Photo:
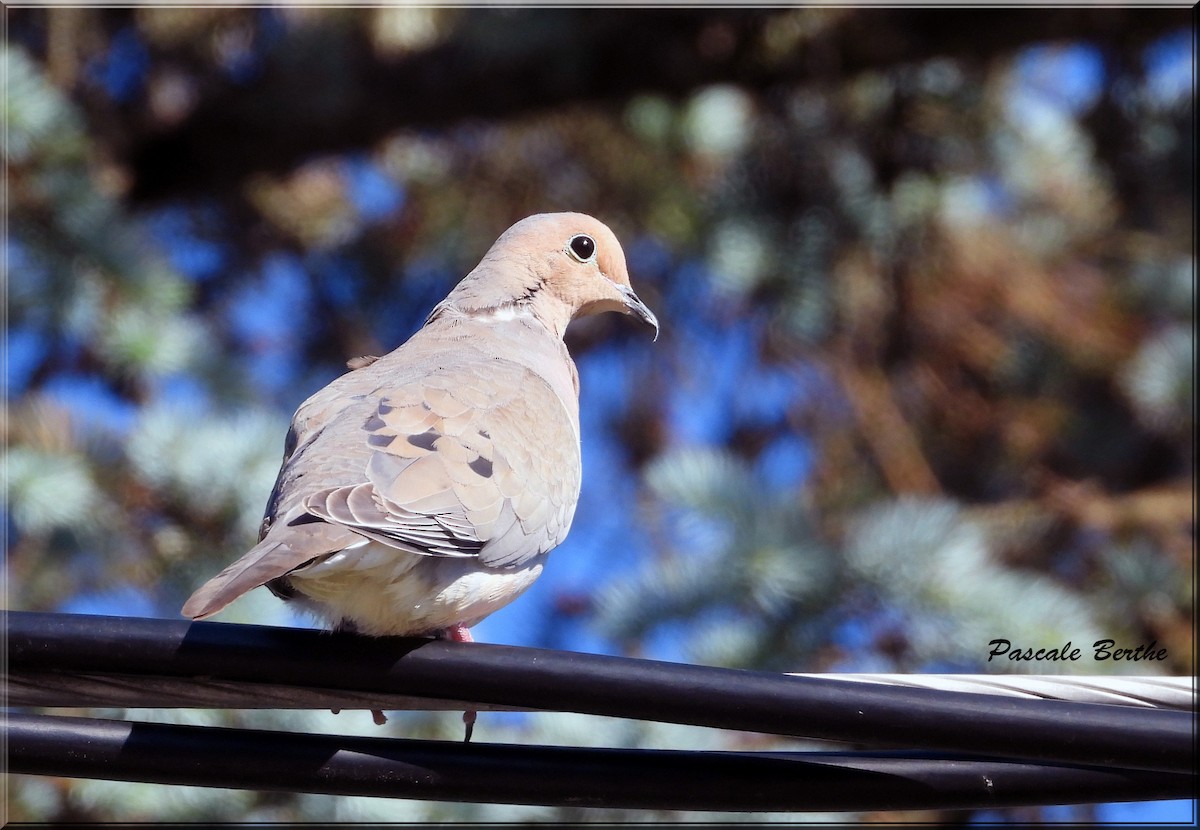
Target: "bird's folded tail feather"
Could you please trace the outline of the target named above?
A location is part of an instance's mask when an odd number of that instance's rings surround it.
[[[293,570],[316,558],[312,550],[298,550],[272,539],[266,539],[209,580],[192,594],[182,608],[182,615],[194,619],[204,619],[218,612],[243,594]]]

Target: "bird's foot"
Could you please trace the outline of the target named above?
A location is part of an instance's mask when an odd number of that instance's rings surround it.
[[[446,638],[454,642],[460,642],[469,643],[474,641],[468,627],[459,623],[446,629],[444,633]],[[463,721],[465,725],[465,732],[464,743],[469,742],[472,736],[475,723],[477,719],[477,711],[469,710],[463,713]]]
[[[464,743],[470,742],[477,717],[477,711],[470,710],[463,713],[463,721],[465,725],[465,730]]]
[[[446,638],[455,642],[474,642],[473,638],[468,627],[460,623],[450,627],[445,630]]]
[[[387,722],[387,718],[383,711],[373,709],[371,711],[374,722],[377,726],[384,726]],[[341,710],[340,708],[330,709],[332,714],[336,715],[340,714]]]

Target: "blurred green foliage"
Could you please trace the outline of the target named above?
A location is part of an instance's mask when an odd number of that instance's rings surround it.
[[[779,670],[1013,670],[983,663],[992,637],[1038,648],[1107,637],[1166,646],[1170,665],[1071,664],[1070,672],[1193,673],[1194,441],[1193,71],[1189,19],[1163,10],[994,10],[964,31],[953,13],[894,9],[693,10],[146,7],[11,9],[2,60],[8,190],[5,475],[7,597],[11,607],[173,615],[190,589],[253,543],[292,408],[355,357],[397,346],[511,221],[542,210],[585,210],[611,223],[625,243],[636,287],[665,325],[654,347],[616,320],[586,320],[569,333],[584,385],[585,486],[574,533],[555,558],[507,640]],[[689,816],[279,795],[25,777],[14,779],[9,818],[32,821],[453,821],[678,820]],[[763,737],[561,714],[481,722],[485,740],[699,748],[784,746]],[[297,730],[378,732],[360,714],[171,712],[107,714]],[[294,624],[275,599],[255,591],[224,619]],[[392,734],[454,737],[455,716],[393,716]],[[610,57],[652,42],[641,63]]]

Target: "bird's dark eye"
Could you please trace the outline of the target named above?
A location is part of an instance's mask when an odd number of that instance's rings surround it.
[[[581,262],[585,262],[589,260],[594,256],[596,248],[595,241],[589,236],[585,234],[579,234],[571,238],[568,244],[568,249],[571,254]]]

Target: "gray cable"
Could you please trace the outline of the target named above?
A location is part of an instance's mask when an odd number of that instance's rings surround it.
[[[1194,711],[1196,707],[1196,677],[1140,676],[991,675],[975,674],[927,674],[822,673],[818,674],[792,673],[791,676],[817,678],[899,686],[914,688],[999,695],[1033,699],[1071,701],[1187,711]]]

